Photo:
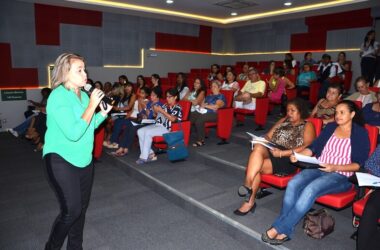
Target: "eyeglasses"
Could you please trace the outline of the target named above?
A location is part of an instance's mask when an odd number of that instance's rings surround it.
[[[171,98],[175,96],[167,95],[166,98]]]

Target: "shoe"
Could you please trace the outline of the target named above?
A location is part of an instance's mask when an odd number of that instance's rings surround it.
[[[11,128],[6,130],[8,131],[6,132],[8,132],[17,138],[19,137],[17,136],[19,136],[17,131],[16,131]]]
[[[136,164],[141,165],[146,163],[147,161],[147,160],[139,158],[136,162]]]
[[[271,239],[272,241],[273,239],[269,237],[268,232],[270,229],[269,229],[264,232],[266,233],[262,233],[261,238],[262,241],[266,243],[270,243]]]
[[[154,161],[156,161],[158,159],[156,155],[153,153],[149,155],[148,160],[149,162]]]
[[[247,187],[244,185],[243,185],[239,187],[238,191],[238,195],[241,197],[245,197],[245,202],[247,202],[248,203],[251,197],[252,193],[252,189]]]
[[[256,201],[253,206],[248,211],[244,212],[242,212],[238,209],[236,209],[233,213],[236,215],[240,216],[244,216],[248,214],[250,212],[253,214],[255,211],[257,204],[256,206]]]
[[[285,237],[282,239],[269,239],[269,244],[274,245],[281,245],[285,242],[290,240],[290,238],[286,236],[287,237]]]

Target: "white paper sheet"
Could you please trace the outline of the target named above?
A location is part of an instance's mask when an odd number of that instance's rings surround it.
[[[367,173],[363,173],[357,172],[356,174],[358,181],[359,186],[369,186],[380,187],[380,178],[373,175]]]
[[[315,157],[306,156],[295,152],[294,151],[294,155],[298,161],[309,163],[316,164],[318,164],[318,165],[322,162],[318,162],[320,161]]]

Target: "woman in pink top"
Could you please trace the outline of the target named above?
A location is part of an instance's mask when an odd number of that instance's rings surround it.
[[[279,67],[275,68],[273,76],[270,80],[268,84],[269,88],[269,91],[268,96],[271,102],[277,103],[281,103],[281,97],[285,92],[285,90],[286,82],[284,78],[285,74],[284,68]]]

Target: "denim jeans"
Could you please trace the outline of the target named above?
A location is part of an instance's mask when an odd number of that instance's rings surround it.
[[[279,234],[285,234],[290,238],[296,225],[311,208],[317,198],[326,194],[337,193],[347,191],[352,185],[346,176],[336,173],[329,173],[321,171],[318,169],[305,169],[294,177],[288,184],[285,194],[282,207],[280,214],[272,225]]]
[[[123,131],[124,125],[130,121],[123,118],[119,118],[114,121],[113,131],[110,139],[111,143],[119,143],[119,137]]]
[[[32,114],[34,115],[29,116],[26,120],[19,125],[13,128],[13,130],[17,132],[20,135],[26,133],[26,132],[30,125],[32,121],[32,118],[36,116],[36,114]]]

